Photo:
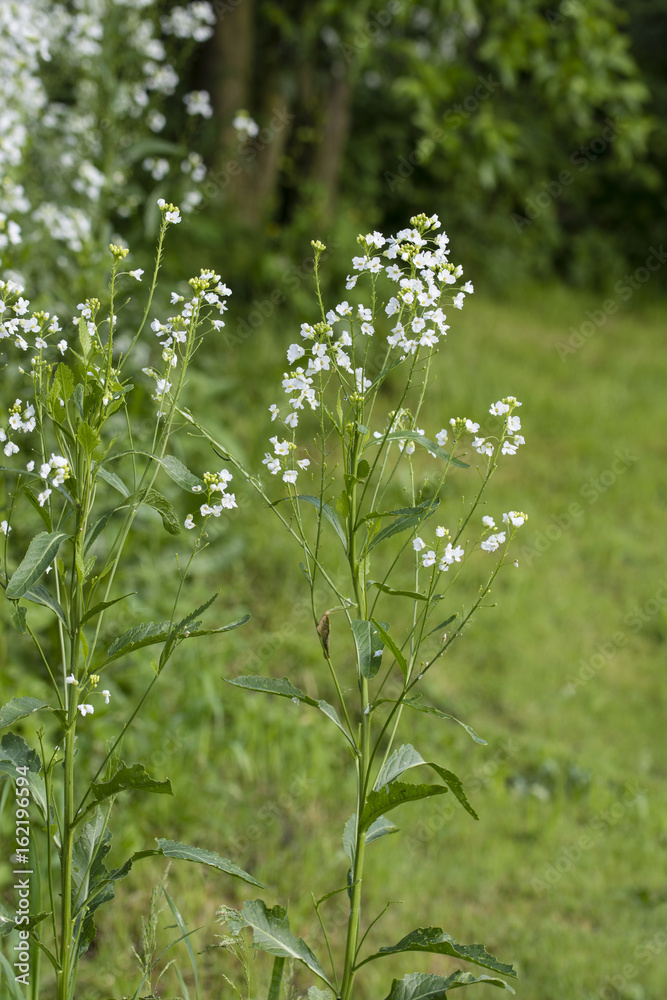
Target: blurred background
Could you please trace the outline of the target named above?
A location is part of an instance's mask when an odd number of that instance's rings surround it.
[[[170,292],[202,267],[214,268],[233,291],[225,329],[202,350],[189,389],[215,434],[257,470],[269,436],[268,405],[277,400],[285,353],[301,322],[316,319],[310,239],[327,244],[323,273],[326,308],[341,300],[358,232],[396,232],[415,212],[438,213],[475,294],[454,319],[438,364],[432,423],[463,413],[476,419],[508,392],[519,397],[526,447],[496,475],[494,503],[529,513],[514,571],[497,586],[496,601],[428,689],[432,703],[465,719],[489,742],[485,748],[417,717],[403,736],[467,779],[480,824],[461,811],[405,814],[402,833],[371,852],[371,914],[395,899],[373,940],[387,945],[418,924],[440,926],[463,942],[478,941],[520,970],[517,994],[526,1000],[663,1000],[667,937],[665,694],[667,575],[664,553],[666,478],[665,236],[667,124],[667,0],[478,0],[310,0],[219,0],[179,5],[151,0],[3,1],[0,5],[0,75],[5,93],[0,125],[0,249],[4,275],[19,278],[34,306],[69,317],[78,301],[105,289],[110,239],[131,247],[130,266],[150,271],[161,197],[180,205],[184,221],[171,231],[154,313],[167,315]],[[239,509],[211,532],[211,545],[192,570],[192,606],[218,588],[221,622],[252,611],[249,626],[184,652],[125,749],[158,777],[171,777],[177,799],[118,803],[113,850],[117,862],[162,836],[215,849],[266,882],[311,946],[320,934],[310,900],[339,884],[346,868],[340,835],[353,797],[341,777],[348,763],[337,742],[308,712],[224,686],[223,677],[244,673],[288,675],[310,694],[332,700],[298,567],[299,554],[251,492],[235,481]],[[150,943],[141,929],[162,864],[134,869],[100,919],[98,937],[81,965],[81,1000],[133,995]],[[241,985],[241,969],[219,944],[216,908],[249,898],[228,881],[186,865],[169,871],[168,889],[194,936],[201,999],[232,995],[223,974]],[[169,611],[160,583],[173,570],[175,543],[147,519],[143,544],[131,556],[128,578],[139,596],[130,616],[106,621],[109,635]],[[150,678],[150,658],[136,658],[112,677],[118,694],[82,749],[98,755]],[[0,694],[34,694],[40,665],[1,609]],[[197,996],[186,950],[179,944],[158,964],[152,986],[163,998]],[[358,984],[360,998],[382,997],[393,976],[418,968],[445,973],[456,965],[424,961],[370,966]],[[157,918],[156,956],[179,935],[168,909]],[[189,465],[210,468],[210,451],[196,440],[186,445]],[[343,927],[334,900],[330,910],[336,943]],[[11,886],[9,864],[0,858],[0,885]],[[157,970],[176,957],[158,986]],[[293,997],[305,991],[296,971]]]

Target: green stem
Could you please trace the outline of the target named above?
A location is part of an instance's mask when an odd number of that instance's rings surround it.
[[[285,957],[275,957],[273,967],[272,975],[267,1000],[279,1000],[285,961]]]

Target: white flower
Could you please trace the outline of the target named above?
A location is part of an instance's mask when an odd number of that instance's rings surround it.
[[[105,703],[105,704],[109,704],[110,698],[110,691],[107,689],[105,689],[101,692],[104,697]]]
[[[269,412],[271,413],[271,420],[273,421],[279,416],[279,412],[277,404],[271,404],[269,408]]]
[[[295,343],[289,346],[287,353],[287,359],[290,364],[292,364],[297,360],[305,355],[305,349],[300,345]]]
[[[296,483],[297,475],[297,470],[286,470],[283,474],[282,478],[284,482],[292,484]]]
[[[52,492],[51,488],[48,488],[38,495],[39,506],[42,508],[48,499]]]
[[[18,453],[19,449],[17,445],[12,441],[7,441],[3,449],[6,456],[9,457],[13,454]]]
[[[182,222],[180,213],[178,209],[173,210],[175,211],[166,211],[165,216],[166,221],[175,224]]]
[[[94,706],[87,704],[79,704],[77,707],[83,717],[87,714],[94,714]]]
[[[518,527],[523,525],[528,516],[522,512],[510,511],[503,514],[503,523],[511,523],[513,526]]]
[[[300,469],[305,470],[310,464],[310,460],[306,458],[307,459],[298,460],[297,463]]]
[[[368,336],[372,336],[374,332],[374,328],[371,323],[367,322],[363,322],[361,326],[361,331],[364,335]]]
[[[130,276],[135,278],[137,281],[141,281],[142,276],[145,270],[140,268],[128,272]]]
[[[397,282],[401,277],[402,273],[400,269],[397,265],[393,264],[385,268],[386,273],[389,278]]]
[[[506,532],[498,532],[500,533],[490,535],[489,537],[480,543],[480,547],[485,551],[492,552],[498,549],[499,545],[504,543],[506,540]]]
[[[357,283],[358,275],[348,275],[346,278],[346,289],[349,290],[355,287],[356,283]]]
[[[436,553],[434,550],[430,550],[422,556],[422,564],[425,569],[435,564],[436,558]]]
[[[0,524],[0,531],[7,536],[12,529],[7,520],[3,520]]]
[[[465,421],[465,427],[468,432],[472,433],[476,433],[479,429],[479,423],[476,423],[467,418]]]
[[[425,548],[425,543],[420,536],[414,538],[412,544],[415,552],[418,552]]]
[[[489,412],[493,415],[501,415],[509,411],[509,406],[504,401],[500,400],[495,403],[489,408]]]
[[[65,680],[65,684],[69,685],[73,684],[75,685],[78,683],[74,674],[72,673],[66,677]]]
[[[516,416],[510,416],[507,420],[507,429],[509,433],[514,433],[518,432],[521,428],[521,421],[520,417]]]
[[[340,316],[344,316],[352,314],[352,309],[346,299],[335,307],[337,312]]]
[[[489,528],[493,528],[496,526],[493,517],[489,515],[485,515],[482,519],[484,525]]]
[[[58,350],[60,351],[61,355],[64,355],[65,351],[67,350],[68,344],[66,340],[62,339],[61,340],[57,345]]]
[[[193,91],[185,95],[183,99],[186,106],[186,110],[189,115],[200,115],[207,119],[212,117],[213,111],[210,101],[210,97],[207,91]]]
[[[442,447],[444,446],[446,442],[448,437],[448,433],[446,429],[441,429],[436,435],[436,441],[439,446]]]
[[[355,376],[356,386],[359,393],[363,392],[371,386],[372,382],[363,375],[363,368],[361,367],[355,369]]]
[[[447,571],[450,565],[454,562],[460,562],[464,555],[464,549],[460,546],[453,547],[451,543],[448,543],[446,550],[440,560],[439,567],[440,571]]]
[[[437,526],[435,532],[437,537],[444,537],[447,533],[447,529],[441,526]]]
[[[184,522],[184,527],[189,530],[194,528],[195,526],[192,514],[188,514]]]
[[[480,437],[473,438],[472,446],[478,453],[489,456],[493,456],[493,446],[491,443]]]

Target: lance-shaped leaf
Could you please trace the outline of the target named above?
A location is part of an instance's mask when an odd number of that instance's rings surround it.
[[[407,679],[408,668],[406,659],[392,638],[388,633],[386,623],[381,623],[372,618],[371,620],[378,631],[381,639],[385,645],[389,648],[397,663],[405,679]]]
[[[368,547],[369,553],[377,544],[396,534],[414,528],[424,520],[432,516],[436,511],[440,502],[438,497],[425,501],[416,507],[400,509],[389,513],[397,515],[395,520],[371,538]]]
[[[44,708],[49,708],[48,703],[32,697],[12,698],[0,711],[0,729],[5,728],[16,721]]]
[[[164,469],[170,477],[179,487],[187,492],[200,492],[204,486],[204,482],[195,475],[179,460],[173,456],[165,456],[161,458],[154,456],[156,460]]]
[[[380,948],[378,952],[366,957],[357,967],[379,958],[403,952],[421,952],[444,955],[464,960],[495,972],[516,978],[517,974],[512,966],[501,962],[485,950],[481,944],[463,945],[437,927],[417,928],[399,941],[396,945]]]
[[[116,489],[120,494],[126,498],[130,496],[130,491],[120,478],[115,473],[108,471],[103,465],[96,465],[94,469],[95,474],[109,485]]]
[[[371,679],[376,676],[381,666],[381,662],[384,645],[378,627],[371,621],[354,619],[351,623],[357,654],[358,663],[362,676]],[[380,623],[384,630],[388,628],[388,623]]]
[[[377,439],[369,441],[369,444],[378,444],[382,445],[384,442],[401,441],[413,441],[419,444],[433,454],[454,465],[461,468],[469,468],[469,465],[453,457],[441,447],[423,435],[416,431],[404,430],[397,430],[389,433]]]
[[[132,494],[126,498],[125,502],[119,505],[119,509],[125,507],[136,505],[146,505],[155,510],[161,517],[165,530],[172,535],[177,535],[181,531],[179,519],[171,503],[157,490],[150,488],[144,488]]]
[[[260,888],[267,888],[252,876],[228,859],[213,851],[161,838],[155,838],[159,848],[140,851],[133,855],[131,862],[151,856],[160,856],[204,864],[231,875]]]
[[[333,527],[341,542],[344,548],[347,552],[347,541],[346,536],[340,521],[334,509],[328,504],[322,501],[317,497],[306,495],[297,495],[296,500],[308,503],[316,507],[322,516],[326,518]],[[289,498],[282,498],[271,505],[274,506]]]
[[[47,816],[47,807],[44,781],[40,773],[42,766],[41,758],[26,742],[23,738],[13,733],[6,733],[0,741],[0,772],[7,773],[15,782],[18,775],[26,777],[29,785],[32,799],[41,811],[43,817]]]
[[[381,789],[371,791],[367,797],[361,817],[361,827],[362,831],[369,829],[371,825],[385,813],[405,803],[444,794],[449,790],[445,785],[414,784],[395,781]]]
[[[118,769],[110,780],[103,782],[90,782],[92,795],[98,803],[104,799],[128,789],[134,789],[172,795],[173,794],[171,783],[168,779],[161,781],[155,779],[150,776],[142,764],[136,763],[128,767],[124,762],[120,762]]]
[[[424,713],[432,715],[438,718],[454,721],[464,729],[477,744],[487,745],[487,741],[480,737],[470,726],[459,719],[432,706],[419,704],[418,698],[410,698],[403,701],[404,705]]]
[[[16,600],[23,596],[38,580],[55,557],[62,541],[71,537],[68,533],[60,531],[41,532],[33,538],[23,559],[10,579],[6,589],[6,597],[11,600]]]
[[[116,639],[107,650],[107,663],[143,647],[164,642],[170,639],[184,639],[225,632],[236,628],[246,623],[252,617],[248,614],[241,618],[222,627],[209,629],[199,627],[200,623],[194,622],[190,628],[183,628],[168,622],[154,623],[152,622],[135,626]]]
[[[103,862],[110,849],[111,843],[111,835],[106,826],[101,810],[97,810],[92,820],[84,825],[73,847],[72,856],[72,911],[77,920],[79,932],[79,957],[87,950],[95,935],[95,926],[93,916],[96,909],[114,896],[113,882],[109,877],[109,872]]]
[[[226,683],[248,690],[277,695],[287,698],[296,703],[303,703],[319,709],[330,719],[343,734],[353,747],[355,745],[341,723],[335,708],[325,701],[314,699],[298,688],[287,678],[280,679],[255,675],[247,675],[231,679],[226,679]]]
[[[411,744],[407,744],[396,749],[388,758],[377,777],[375,785],[375,790],[380,790],[388,785],[406,771],[417,766],[425,765],[432,768],[442,779],[463,806],[475,819],[479,818],[467,799],[460,779],[452,772],[433,762],[424,760]]]
[[[392,596],[407,597],[414,600],[428,601],[428,597],[419,593],[414,591],[400,590],[395,589],[378,581],[370,580],[367,583],[366,588],[375,587],[387,595]]]
[[[30,930],[51,914],[47,911],[42,911],[36,914],[29,914],[27,922],[23,918],[24,914],[18,914],[15,908],[13,914],[10,914],[0,901],[0,938],[7,936],[14,930],[19,927],[23,930]],[[7,963],[6,969],[11,972],[12,979],[7,981],[12,981],[16,971]],[[0,952],[0,960],[5,958]],[[20,919],[21,921],[20,925],[16,922]]]
[[[401,980],[393,980],[391,990],[385,1000],[445,1000],[447,993],[454,989],[480,983],[484,983],[504,989],[514,994],[514,990],[502,980],[484,975],[477,977],[470,973],[464,972],[459,970],[446,978],[438,975],[419,973],[414,973],[406,976]]]
[[[66,628],[68,628],[68,623],[63,609],[57,600],[43,584],[36,584],[23,593],[23,599],[39,605],[45,606],[53,611]]]
[[[253,929],[253,939],[255,946],[275,956],[284,957],[299,961],[305,965],[321,979],[333,988],[333,985],[322,968],[318,960],[302,938],[296,938],[290,930],[286,911],[278,905],[268,910],[263,900],[245,901],[241,914],[247,926]]]
[[[87,611],[81,619],[81,623],[82,625],[91,619],[96,617],[108,608],[130,596],[134,596],[135,592],[130,592],[111,600],[98,603]]]

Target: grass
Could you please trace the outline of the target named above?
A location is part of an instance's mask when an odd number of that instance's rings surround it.
[[[461,729],[415,714],[403,722],[402,737],[466,778],[481,823],[441,800],[397,814],[402,833],[369,848],[367,920],[396,900],[368,937],[374,945],[392,944],[413,927],[435,924],[465,943],[478,942],[519,969],[521,1000],[652,1000],[662,995],[667,884],[659,878],[667,845],[667,810],[664,799],[664,645],[667,632],[667,573],[662,555],[667,365],[660,303],[634,302],[608,319],[575,353],[560,358],[557,349],[600,303],[595,296],[551,288],[528,290],[517,304],[474,297],[453,319],[427,421],[437,430],[453,415],[480,416],[499,397],[512,393],[524,402],[521,414],[527,445],[501,467],[492,487],[490,513],[523,508],[530,516],[517,553],[520,568],[501,575],[493,595],[499,607],[485,612],[427,685],[431,701],[466,720],[489,741],[487,748],[474,745]],[[127,759],[143,759],[157,777],[171,777],[177,798],[118,802],[113,853],[119,862],[160,835],[209,847],[233,859],[270,886],[267,902],[289,903],[292,926],[320,954],[324,951],[309,898],[344,884],[346,865],[340,838],[353,798],[348,759],[332,731],[310,710],[224,686],[223,677],[248,672],[288,675],[312,694],[330,695],[321,652],[308,616],[296,549],[256,499],[239,485],[240,510],[195,568],[192,601],[221,587],[220,622],[251,609],[251,625],[193,650],[173,669],[126,748]],[[277,398],[287,332],[266,327],[231,355],[207,359],[207,377],[194,387],[227,437],[235,439],[256,469],[269,431],[266,406]],[[118,885],[117,902],[102,912],[94,955],[81,963],[80,1000],[132,995],[140,978],[131,951],[165,864],[153,858]],[[170,869],[168,893],[194,935],[202,1000],[232,996],[221,974],[241,980],[241,971],[223,950],[202,950],[216,942],[215,909],[253,897],[240,884],[185,864]],[[457,963],[421,956],[372,962],[357,979],[359,1000],[385,997],[392,977],[414,970],[453,971]],[[172,551],[155,547],[137,561],[139,599],[154,617],[155,579],[171,567]],[[115,676],[121,706],[151,669],[137,661]],[[344,895],[328,902],[336,947],[343,943]],[[174,957],[191,996],[195,996],[188,952],[182,943],[164,957]],[[181,934],[167,906],[157,937],[163,948]],[[172,966],[159,986],[163,998],[186,996]],[[100,728],[88,749],[100,749],[106,733]],[[9,665],[5,687],[17,680],[18,667]],[[296,996],[308,983],[295,971]],[[0,880],[10,886],[5,860]]]

